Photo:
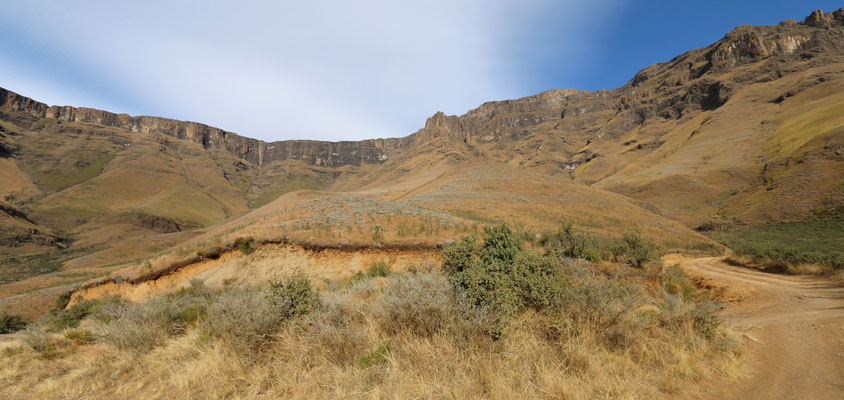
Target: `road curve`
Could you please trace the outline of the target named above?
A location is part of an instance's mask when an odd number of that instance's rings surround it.
[[[723,315],[727,325],[752,337],[748,344],[745,358],[749,364],[745,378],[711,382],[701,386],[698,399],[844,399],[844,282],[816,277],[777,275],[726,264],[720,256],[710,258],[678,259],[680,265],[690,276],[698,278],[720,291],[720,296],[729,300],[729,305]]]

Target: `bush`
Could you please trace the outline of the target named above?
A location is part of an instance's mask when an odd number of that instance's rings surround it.
[[[69,340],[73,341],[78,344],[90,344],[95,342],[95,337],[90,331],[82,329],[75,330],[69,330],[64,332],[64,337]]]
[[[613,248],[612,252],[614,257],[617,262],[625,263],[635,267],[641,268],[647,263],[654,260],[658,257],[658,253],[652,245],[644,240],[639,233],[629,233],[624,235],[621,241]]]
[[[598,263],[602,261],[602,258],[600,252],[595,248],[591,247],[586,249],[583,253],[582,258],[586,260],[594,263]]]
[[[515,286],[524,305],[538,310],[560,307],[564,302],[566,293],[570,285],[570,280],[567,275],[563,273],[562,267],[556,258],[543,257],[531,252],[521,252],[517,257],[513,265],[512,275]]]
[[[364,314],[360,308],[360,303],[349,300],[363,294],[368,298],[369,284],[362,283],[345,290],[342,295],[330,297],[321,303],[319,311],[313,314],[308,321],[311,328],[307,332],[312,340],[320,344],[322,348],[326,349],[326,355],[334,362],[344,364],[355,360],[370,344],[363,328],[360,324]],[[361,289],[366,293],[360,293]]]
[[[579,234],[575,233],[573,223],[566,222],[561,224],[557,232],[545,236],[542,242],[547,251],[557,254],[564,257],[573,258],[583,258],[587,247],[587,241],[585,237]]]
[[[58,354],[58,347],[55,340],[46,332],[38,326],[31,326],[22,332],[21,337],[21,341],[26,345],[41,355],[44,359],[50,359],[55,358]]]
[[[88,300],[79,298],[76,304],[69,308],[55,309],[44,315],[39,323],[44,324],[49,331],[58,332],[71,328],[76,328],[81,320],[89,316],[97,313],[109,304],[122,301],[119,297],[110,297],[112,298]]]
[[[166,339],[184,331],[186,326],[177,320],[177,316],[185,305],[183,299],[159,297],[143,303],[129,303],[117,304],[104,310],[102,319],[104,323],[97,328],[97,336],[102,340],[119,348],[141,352],[149,350],[161,343]]]
[[[250,254],[254,252],[257,248],[257,242],[253,237],[249,236],[250,237],[239,237],[235,239],[234,246],[236,248],[245,254]]]
[[[526,307],[534,308],[539,310],[561,306],[569,281],[556,258],[540,256],[522,249],[520,240],[506,224],[493,228],[485,228],[486,237],[478,247],[473,237],[465,238],[460,242],[452,245],[443,250],[443,267],[449,280],[458,294],[465,297],[472,306],[494,310],[496,321],[491,331],[496,336],[500,335],[510,320]]]
[[[476,259],[477,245],[477,237],[474,233],[466,236],[460,241],[444,247],[441,253],[442,259],[442,270],[447,274],[451,274],[462,271],[472,265]]]
[[[721,320],[717,312],[721,307],[721,304],[710,301],[703,301],[696,304],[692,311],[693,327],[695,332],[707,339],[711,340],[715,338],[721,324]]]
[[[309,279],[304,274],[298,273],[281,280],[271,283],[270,288],[269,300],[275,308],[275,312],[279,313],[283,318],[292,319],[310,313],[318,307],[320,303],[320,298],[318,292],[313,288]]]
[[[698,296],[698,291],[686,274],[677,264],[668,267],[660,274],[660,282],[668,294],[681,296],[684,301],[694,301]]]
[[[205,315],[205,311],[213,298],[214,293],[199,280],[192,280],[189,286],[181,289],[177,292],[157,297],[142,303],[134,303],[126,301],[113,301],[100,307],[93,316],[101,322],[95,333],[98,338],[117,347],[141,352],[149,350],[163,342],[167,338],[182,334],[191,326],[196,325]]]
[[[55,309],[58,310],[62,310],[66,308],[69,303],[71,299],[72,292],[68,291],[66,291],[59,295],[56,299]]]
[[[394,333],[404,330],[420,336],[429,336],[436,333],[448,325],[450,320],[456,313],[454,295],[447,281],[441,277],[433,274],[414,274],[412,275],[403,275],[390,281],[380,297],[376,312],[383,328],[389,332]]]
[[[367,277],[385,277],[389,276],[392,272],[389,265],[386,261],[382,260],[377,260],[371,264],[367,272]]]
[[[576,232],[573,224],[569,222],[561,224],[557,232],[543,234],[540,241],[547,252],[560,257],[583,259],[593,262],[600,262],[602,259],[600,251],[595,246],[601,245],[600,241],[595,238]]]
[[[593,277],[580,282],[569,291],[566,300],[566,309],[572,318],[582,324],[603,330],[610,328],[619,323],[627,315],[642,304],[642,294],[638,286],[620,283],[616,280],[608,279],[599,279]]]
[[[26,327],[27,323],[20,315],[12,315],[5,312],[1,312],[0,315],[0,334],[4,334],[13,333],[21,330]]]
[[[721,320],[717,313],[722,305],[716,302],[705,300],[698,302],[690,302],[684,301],[680,296],[673,296],[668,298],[663,302],[659,304],[661,324],[671,329],[678,330],[684,326],[689,324],[695,333],[709,340],[715,339],[721,324]]]
[[[203,332],[209,336],[228,340],[237,347],[241,349],[254,349],[270,342],[280,326],[287,320],[285,316],[277,312],[270,299],[273,295],[268,289],[260,290],[253,288],[229,288],[218,295],[206,310],[206,316],[200,323]]]

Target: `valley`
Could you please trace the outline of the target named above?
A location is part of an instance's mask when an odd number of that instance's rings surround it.
[[[390,386],[409,397],[468,397],[621,398],[698,395],[702,398],[840,397],[841,282],[844,251],[844,8],[770,26],[739,26],[714,43],[642,69],[623,86],[609,90],[553,89],[524,98],[487,102],[459,116],[436,113],[418,131],[402,137],[335,142],[308,140],[263,141],[195,122],[114,113],[84,107],[52,106],[0,87],[0,312],[59,326],[64,340],[39,331],[38,346],[8,352],[9,368],[0,370],[0,383],[21,383],[0,393],[23,399],[29,386],[48,398],[94,396],[309,397],[389,397]],[[282,289],[319,297],[287,325],[248,313],[250,306],[262,311]],[[154,335],[156,344],[124,348],[136,332],[114,332],[116,321],[158,317],[173,312]],[[128,366],[125,352],[140,351],[145,366],[164,354],[168,368],[179,369],[184,382],[157,375],[160,388]],[[208,332],[228,332],[216,324],[255,324],[260,338],[243,339],[266,350],[266,359]],[[241,386],[204,386],[194,361],[217,367],[208,375],[219,377],[233,351]],[[436,304],[408,316],[384,311],[402,302],[401,289]],[[105,381],[111,367],[135,387],[92,387],[73,376],[92,376]],[[501,368],[533,366],[525,375],[506,375]],[[602,362],[617,369],[612,376],[595,375]],[[221,310],[242,313],[246,321],[230,322]],[[52,383],[42,385],[31,371],[41,368]],[[466,386],[443,379],[450,374],[465,374]],[[307,349],[299,359],[285,352],[291,345]],[[319,383],[320,374],[335,378],[334,388]],[[464,340],[471,365],[458,360]],[[77,340],[66,335],[79,330],[94,336]],[[182,308],[159,310],[163,298]],[[518,279],[539,283],[536,295]],[[485,293],[481,281],[505,291]],[[460,367],[438,365],[440,355]],[[265,334],[266,322],[281,336]],[[110,354],[105,368],[96,356]],[[551,373],[564,364],[560,379]],[[300,380],[306,388],[290,392]],[[62,374],[79,366],[78,375]]]

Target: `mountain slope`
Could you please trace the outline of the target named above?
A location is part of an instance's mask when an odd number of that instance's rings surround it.
[[[336,245],[345,242],[373,244],[383,241],[436,243],[459,236],[474,226],[507,221],[527,233],[550,229],[562,220],[572,220],[591,234],[613,238],[633,229],[668,248],[713,245],[689,228],[777,221],[797,221],[844,211],[844,45],[844,9],[829,13],[815,12],[800,23],[788,20],[776,26],[740,26],[715,43],[643,69],[621,88],[594,92],[555,89],[520,99],[488,102],[460,117],[436,113],[422,129],[406,137],[335,143],[303,140],[264,142],[197,123],[64,106],[50,106],[0,88],[0,233],[0,270],[16,269],[13,285],[0,286],[0,297],[70,284],[182,253],[196,252],[245,234],[266,238],[284,236]]]

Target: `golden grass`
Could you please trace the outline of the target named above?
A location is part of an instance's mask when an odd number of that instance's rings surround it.
[[[224,342],[203,345],[198,331],[192,331],[139,358],[132,353],[101,344],[78,346],[72,354],[57,360],[46,360],[30,349],[8,344],[1,357],[0,378],[2,395],[7,398],[143,398],[147,399],[194,398],[474,398],[507,399],[511,398],[622,399],[654,398],[664,393],[678,393],[689,381],[699,381],[716,375],[735,376],[740,369],[737,357],[715,357],[709,346],[691,333],[641,344],[637,351],[614,351],[605,348],[586,332],[562,343],[550,343],[531,329],[529,316],[515,332],[500,343],[466,343],[445,334],[423,339],[406,333],[385,338],[373,325],[363,333],[374,350],[380,342],[389,341],[390,351],[382,363],[367,367],[357,363],[339,364],[330,360],[331,349],[305,337],[294,325],[280,332],[276,343],[254,359],[235,351]]]
[[[547,316],[529,311],[514,322],[500,341],[481,335],[468,336],[446,328],[430,335],[415,334],[388,324],[372,305],[385,281],[365,281],[349,291],[329,293],[329,298],[344,303],[343,314],[350,321],[329,331],[319,319],[282,325],[271,344],[252,352],[224,339],[211,339],[198,328],[190,329],[183,335],[168,339],[145,355],[118,349],[106,344],[84,344],[61,335],[54,336],[55,350],[39,353],[19,343],[6,343],[0,350],[0,397],[12,399],[108,398],[115,399],[226,398],[258,399],[281,398],[307,399],[318,398],[483,398],[626,399],[661,398],[667,394],[682,398],[690,384],[716,377],[736,377],[741,373],[740,352],[736,341],[709,341],[696,334],[689,322],[673,329],[635,327],[636,318],[629,318],[606,332],[589,325],[575,325],[560,335],[549,336]],[[78,329],[96,329],[88,320]]]

